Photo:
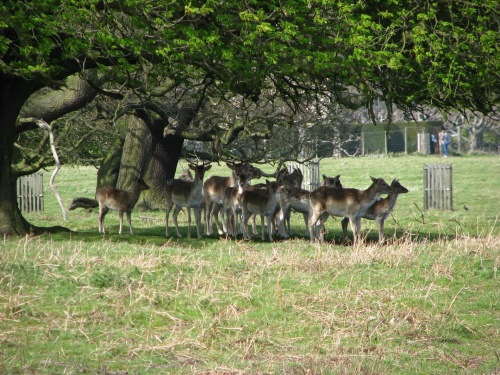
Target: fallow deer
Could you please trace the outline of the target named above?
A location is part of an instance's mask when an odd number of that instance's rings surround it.
[[[242,214],[243,235],[245,239],[250,239],[248,227],[248,220],[252,214],[261,216],[262,234],[262,240],[265,240],[265,229],[264,216],[267,220],[269,240],[273,241],[272,235],[273,231],[273,215],[275,214],[276,204],[276,190],[278,186],[278,182],[275,181],[271,182],[266,179],[266,188],[255,188],[247,186],[241,194],[238,194],[238,200],[241,206]]]
[[[166,205],[166,236],[169,237],[169,229],[168,224],[169,218],[169,214],[173,206],[175,205],[173,216],[173,220],[176,228],[177,236],[182,237],[178,227],[177,217],[183,206],[187,208],[188,220],[188,238],[191,238],[191,219],[190,208],[193,208],[194,212],[198,238],[201,238],[201,207],[203,200],[203,180],[205,172],[211,168],[211,165],[201,164],[203,165],[197,165],[193,163],[189,163],[189,168],[194,171],[195,175],[192,181],[181,179],[173,179],[168,181],[165,189]]]
[[[218,219],[218,214],[223,205],[224,193],[227,188],[237,186],[237,174],[246,174],[250,176],[250,179],[257,179],[263,176],[270,177],[274,177],[277,172],[273,174],[267,174],[260,169],[251,165],[246,161],[240,163],[226,162],[226,165],[231,169],[231,173],[230,177],[214,176],[209,177],[205,182],[203,188],[205,204],[205,234],[213,234],[213,224],[212,219],[214,217],[218,232],[221,236],[225,231],[226,233],[225,222],[223,219],[222,229]]]
[[[289,221],[290,219],[291,211],[302,213],[304,219],[306,231],[306,235],[309,235],[308,228],[308,220],[311,213],[310,200],[309,200],[311,192],[307,190],[296,187],[288,187],[280,186],[277,191],[277,199],[280,207],[280,211],[278,217],[278,231],[281,236],[288,239],[291,234]],[[333,177],[328,177],[324,174],[322,186],[338,187],[342,187],[340,180],[340,175]]]
[[[336,188],[323,186],[311,192],[310,201],[312,213],[308,223],[311,241],[314,241],[313,227],[319,219],[325,212],[330,215],[349,218],[355,242],[360,239],[361,219],[370,206],[380,199],[380,195],[392,193],[393,189],[381,178],[375,178],[371,177],[372,183],[369,188],[365,190],[361,190],[350,188]]]
[[[375,202],[363,215],[362,218],[370,220],[375,220],[377,224],[378,228],[379,238],[379,242],[383,242],[384,234],[384,223],[386,219],[395,206],[399,194],[408,193],[408,189],[401,185],[398,180],[394,179],[391,184],[391,188],[393,189],[393,193],[389,193],[387,197]],[[342,221],[342,227],[343,231],[344,239],[348,239],[347,231],[347,227],[349,222],[349,218],[345,217]]]
[[[246,187],[250,183],[251,179],[251,174],[241,173],[237,174],[238,180],[238,186],[226,188],[224,195],[223,206],[222,213],[224,213],[223,220],[225,219],[225,223],[226,231],[227,236],[232,236],[236,237],[239,231],[238,228],[238,219],[241,214],[241,208],[240,204],[238,200],[238,195],[242,194]]]
[[[122,234],[123,224],[123,213],[126,213],[131,235],[134,234],[131,222],[131,212],[139,198],[141,191],[149,189],[149,186],[145,183],[143,179],[133,179],[131,188],[129,191],[121,190],[111,186],[102,187],[96,190],[96,199],[99,205],[99,233],[105,233],[104,219],[109,210],[109,209],[118,211],[120,222],[119,234]]]

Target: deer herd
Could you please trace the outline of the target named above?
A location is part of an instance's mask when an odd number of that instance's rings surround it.
[[[291,234],[290,218],[293,211],[303,215],[305,226],[305,233],[311,241],[324,241],[325,223],[329,216],[341,217],[344,240],[348,239],[347,227],[350,222],[354,242],[361,241],[361,219],[375,220],[378,226],[379,242],[384,240],[384,222],[395,206],[398,195],[409,191],[394,179],[390,185],[381,178],[371,178],[372,184],[365,190],[343,187],[340,181],[340,175],[333,177],[323,176],[322,186],[312,191],[302,189],[303,174],[297,167],[292,173],[286,167],[269,175],[247,162],[238,163],[226,162],[231,172],[229,177],[211,176],[204,181],[205,172],[211,168],[210,163],[199,164],[188,162],[188,169],[179,178],[168,180],[165,189],[166,211],[166,236],[169,237],[169,220],[170,212],[174,207],[173,218],[177,236],[182,237],[178,225],[177,216],[182,209],[186,209],[188,220],[188,228],[187,237],[191,238],[191,210],[193,210],[198,238],[202,238],[201,218],[204,211],[204,233],[211,236],[215,224],[218,234],[235,237],[241,234],[247,240],[251,239],[248,221],[251,220],[253,235],[258,235],[255,217],[260,216],[262,240],[265,240],[266,227],[269,241],[273,241],[273,235],[277,234],[283,238],[289,238]],[[135,179],[129,192],[110,187],[104,187],[96,190],[96,199],[99,205],[99,233],[105,233],[104,218],[109,209],[119,211],[121,235],[123,224],[123,213],[126,212],[131,235],[133,232],[131,224],[131,211],[137,202],[141,191],[150,189],[142,179]],[[274,181],[252,185],[251,181],[263,177],[274,177]]]

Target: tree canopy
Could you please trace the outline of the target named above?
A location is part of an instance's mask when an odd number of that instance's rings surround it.
[[[92,0],[83,2],[60,0],[10,0],[0,3],[0,154],[2,163],[0,167],[0,224],[0,232],[17,232],[22,219],[14,203],[14,180],[17,175],[11,169],[14,144],[21,133],[37,127],[32,119],[41,118],[49,122],[67,112],[83,106],[98,94],[119,98],[133,96],[136,104],[162,118],[168,133],[186,137],[184,124],[169,122],[169,113],[157,105],[174,99],[179,103],[187,102],[200,107],[206,98],[215,98],[247,108],[247,103],[272,109],[274,99],[287,104],[292,112],[310,105],[323,96],[350,108],[371,107],[374,100],[378,98],[409,113],[429,105],[445,110],[451,109],[489,114],[495,111],[499,100],[500,76],[500,4],[494,0],[397,1],[317,0],[218,1]],[[65,79],[75,73],[79,73],[81,91],[68,103],[50,106],[43,111],[25,105],[30,95],[44,87],[55,92],[67,85]],[[210,124],[201,136],[230,141],[248,126],[243,122],[242,126]]]

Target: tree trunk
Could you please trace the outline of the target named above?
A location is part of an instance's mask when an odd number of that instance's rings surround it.
[[[37,88],[34,84],[21,80],[0,75],[0,235],[23,235],[30,232],[30,225],[23,217],[18,206],[17,200],[16,181],[17,177],[12,174],[11,166],[14,149],[14,143],[17,139],[16,126],[16,120],[24,103],[27,99]]]
[[[127,123],[126,137],[124,142],[121,160],[121,165],[117,182],[116,187],[125,190],[129,189],[134,178],[143,178],[148,164],[151,151],[151,135],[149,130],[141,119],[132,115],[127,115],[120,119]]]
[[[116,138],[106,156],[104,160],[100,166],[98,170],[97,177],[97,182],[96,189],[105,186],[111,186],[115,187],[117,183],[120,169],[120,165],[122,154],[124,142],[124,138],[118,137],[120,138]]]
[[[175,135],[168,135],[164,138],[162,133],[152,132],[152,151],[146,180],[151,189],[147,191],[146,201],[153,207],[165,208],[165,202],[164,193],[167,180],[174,178],[179,158],[183,147],[184,139]]]

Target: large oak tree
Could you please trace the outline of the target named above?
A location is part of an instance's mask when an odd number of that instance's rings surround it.
[[[429,104],[442,109],[469,110],[489,114],[497,106],[500,83],[499,28],[500,7],[497,1],[472,0],[410,1],[301,1],[297,0],[265,1],[178,1],[96,0],[81,2],[55,0],[4,1],[0,5],[0,233],[21,234],[28,232],[29,226],[18,209],[15,194],[15,180],[23,172],[13,166],[14,144],[19,135],[36,127],[36,119],[41,118],[48,122],[87,103],[97,92],[120,96],[124,93],[109,90],[119,86],[132,90],[137,96],[137,109],[147,112],[145,119],[156,128],[159,120],[166,139],[192,137],[192,129],[181,118],[173,122],[161,115],[169,112],[156,106],[161,95],[174,92],[184,93],[188,102],[202,103],[206,95],[224,98],[228,95],[256,102],[264,95],[278,95],[294,109],[325,95],[347,106],[371,105],[377,97],[409,112]],[[215,127],[206,133],[217,142],[231,140],[246,128],[246,123],[237,126]],[[25,107],[30,96],[43,88],[54,91],[54,99],[47,111],[40,106]],[[64,79],[79,72],[81,89],[59,101],[55,98],[62,87],[70,91],[72,83]]]

